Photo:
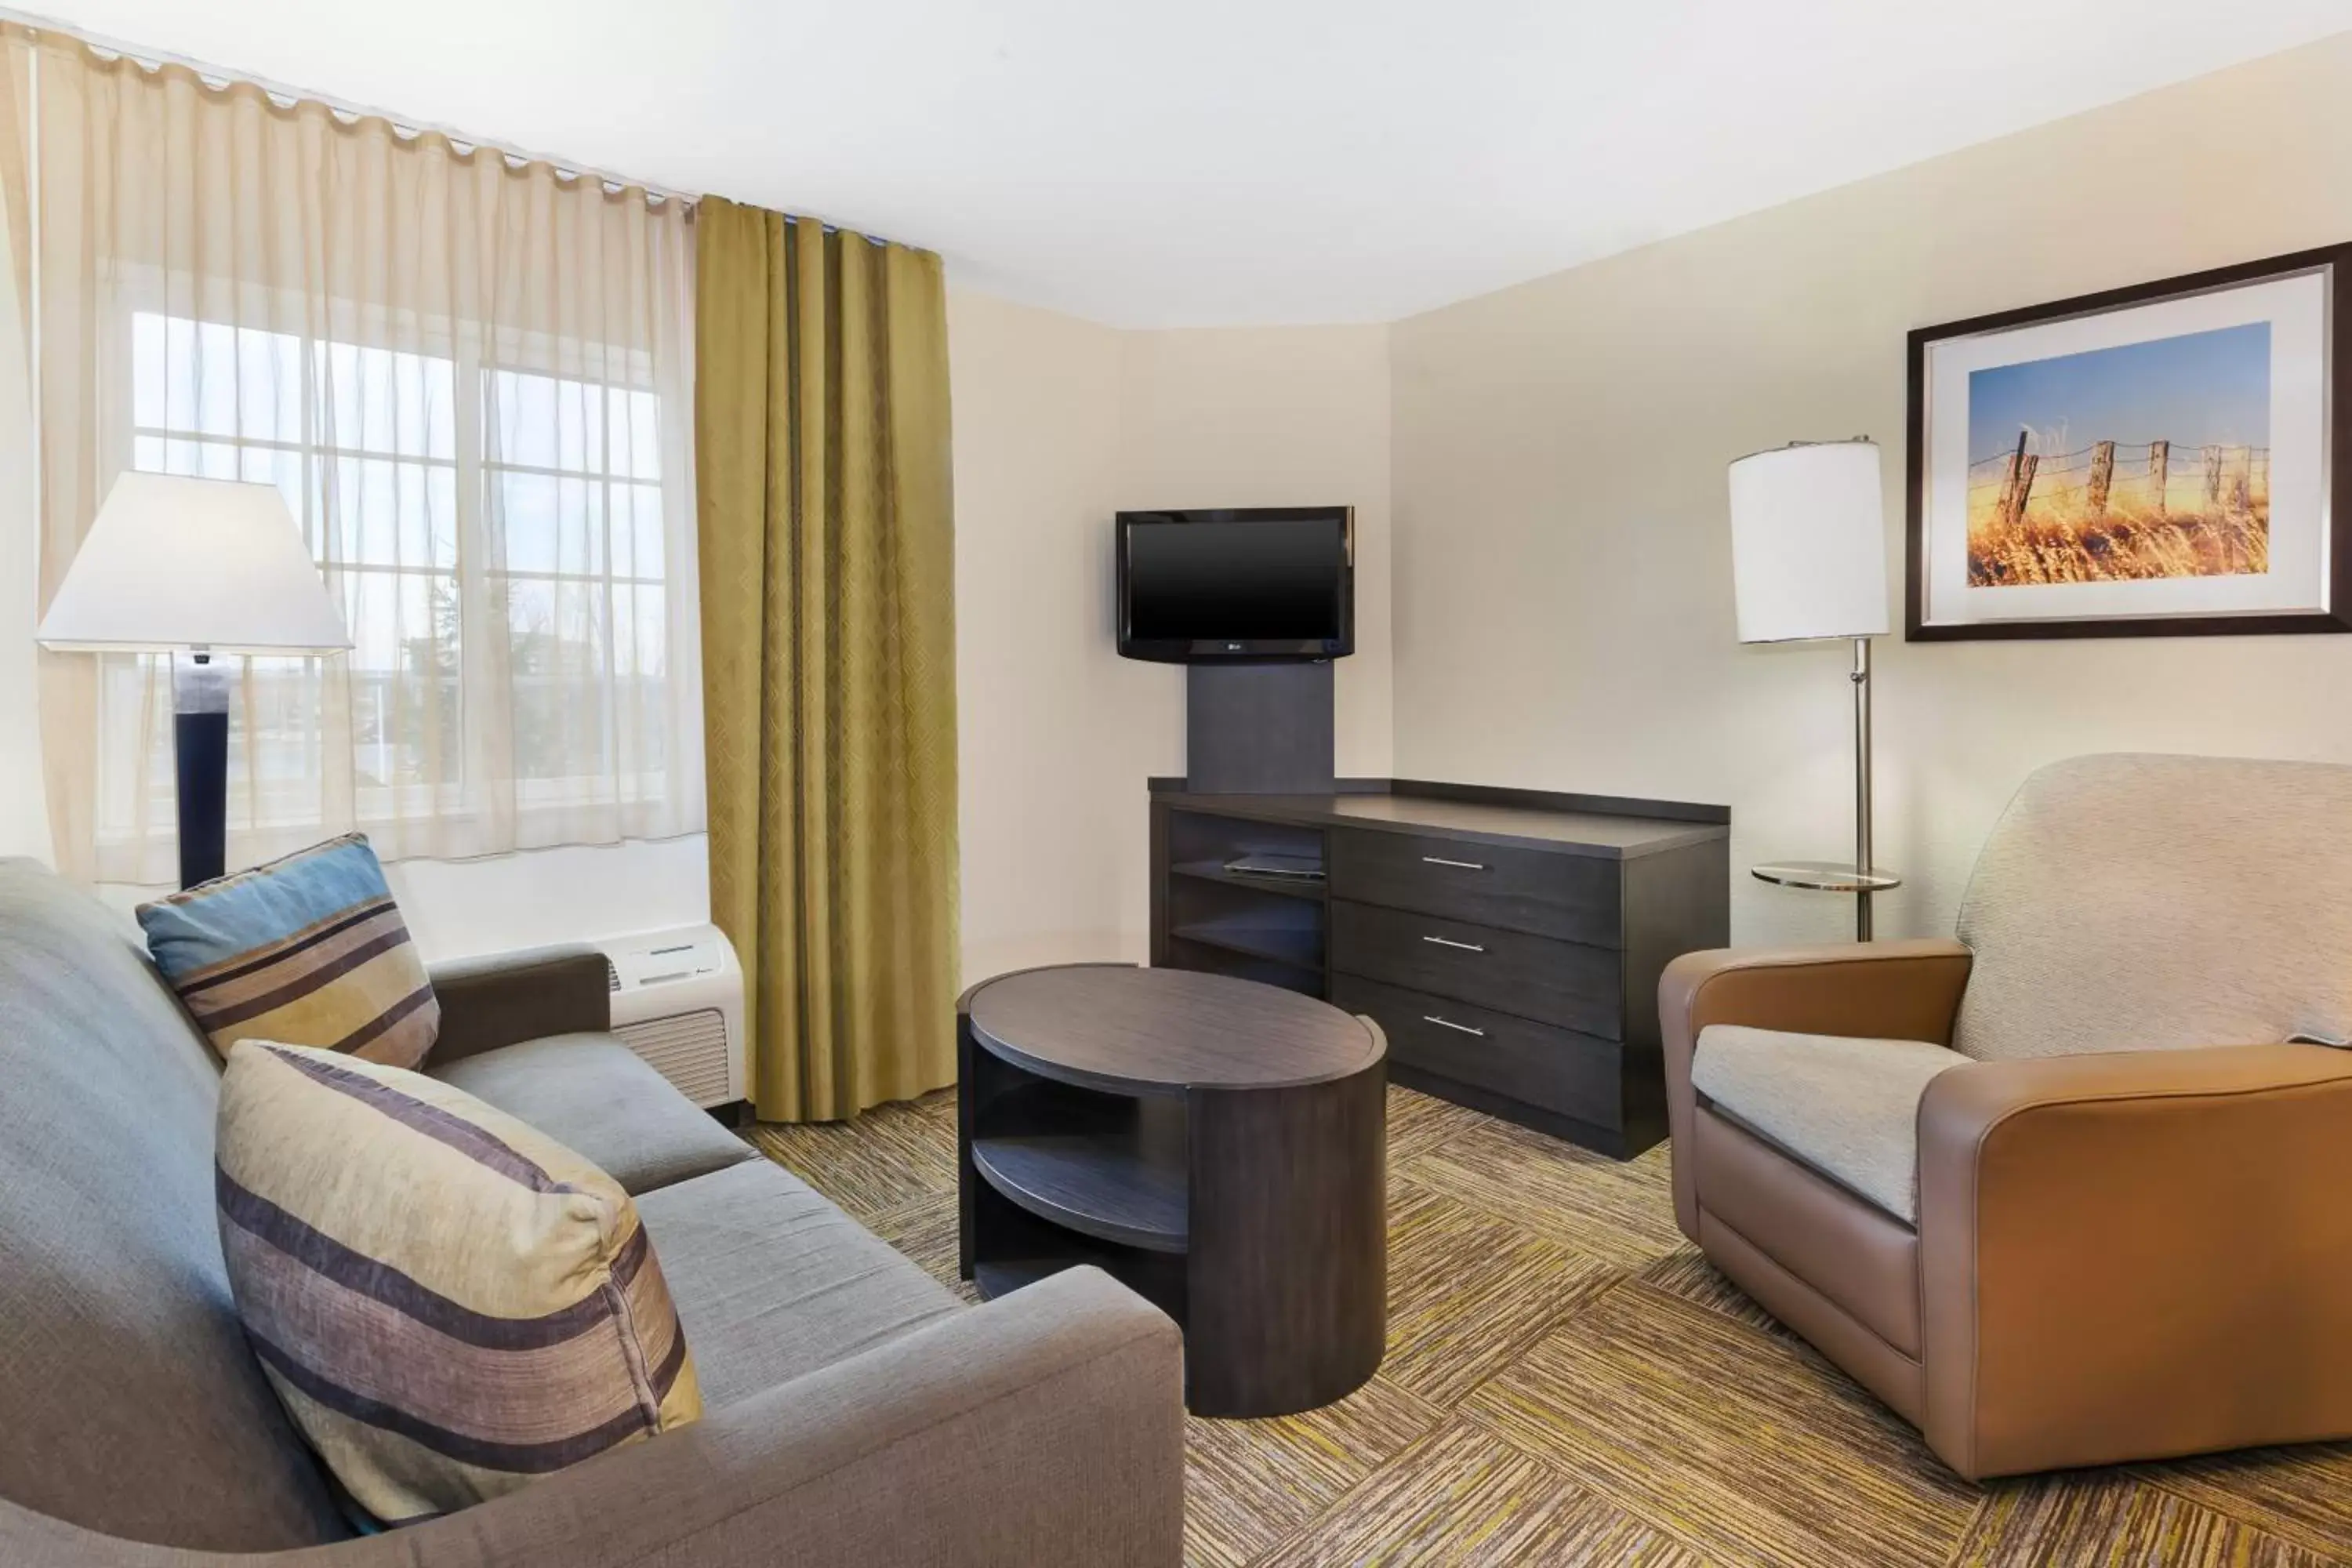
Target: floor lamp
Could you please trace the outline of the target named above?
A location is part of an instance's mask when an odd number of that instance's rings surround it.
[[[1729,491],[1738,636],[1743,643],[1851,638],[1854,737],[1855,852],[1853,862],[1785,861],[1754,867],[1753,876],[1776,884],[1854,894],[1857,940],[1873,940],[1872,895],[1901,885],[1899,877],[1875,867],[1872,838],[1871,639],[1889,631],[1883,489],[1879,447],[1865,438],[1841,442],[1793,444],[1738,459],[1729,467]]]
[[[110,491],[37,628],[41,645],[56,651],[173,654],[177,822],[181,885],[186,888],[225,874],[230,677],[216,655],[326,653],[351,647],[342,618],[279,491],[272,485],[126,472]]]

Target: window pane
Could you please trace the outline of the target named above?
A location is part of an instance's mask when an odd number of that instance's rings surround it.
[[[584,682],[600,681],[606,665],[608,640],[603,618],[605,590],[601,584],[523,579],[504,584],[512,673],[514,763],[518,778],[551,779],[604,773],[610,752],[604,704],[576,700]]]
[[[626,760],[618,784],[624,797],[643,799],[649,793],[658,795],[667,763],[667,679],[668,620],[667,593],[661,586],[619,584],[614,588],[616,656],[613,686],[614,721],[619,742],[618,756]]]
[[[280,825],[319,819],[320,805],[320,784],[324,773],[320,661],[314,658],[255,658],[241,660],[231,706],[230,808],[233,826],[241,826],[247,811],[255,822]]]
[[[620,624],[616,628],[616,672],[625,678],[638,678],[657,684],[665,676],[667,659],[667,608],[666,592],[660,585],[622,585],[614,589],[614,614]]]
[[[504,471],[491,474],[488,524],[494,546],[491,559],[509,572],[593,574],[604,570],[602,482]]]
[[[599,473],[604,470],[604,391],[588,384],[508,371],[491,372],[484,453],[490,461],[577,473]]]
[[[300,341],[297,336],[140,311],[132,316],[132,401],[134,424],[142,429],[293,443],[301,440]]]
[[[137,471],[232,480],[242,477],[239,448],[232,443],[142,436],[133,439],[133,467]]]
[[[453,576],[411,574],[356,573],[337,574],[344,609],[355,646],[350,657],[352,731],[358,783],[364,786],[454,784],[460,778],[460,661],[462,640],[457,587]]]
[[[665,519],[661,490],[655,486],[614,483],[610,491],[612,547],[614,576],[659,580],[665,575]]]
[[[453,467],[373,458],[332,458],[334,505],[331,517],[331,560],[345,563],[455,570],[457,563],[457,474]]]
[[[319,439],[322,446],[404,457],[454,460],[456,454],[455,367],[452,360],[339,342],[320,344],[324,397]]]
[[[657,481],[661,479],[659,399],[656,393],[612,388],[609,393],[611,441],[609,449],[611,470],[618,476]]]
[[[169,656],[105,655],[95,658],[99,677],[97,691],[101,732],[123,734],[128,743],[123,749],[100,748],[97,809],[100,832],[117,836],[131,834],[154,821],[174,798],[174,760],[173,749],[173,687]]]

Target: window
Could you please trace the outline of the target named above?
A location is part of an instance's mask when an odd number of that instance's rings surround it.
[[[667,626],[659,396],[648,391],[495,369],[486,373],[485,489],[502,545],[488,567],[491,603],[501,607],[513,675],[517,767],[541,797],[572,787],[558,760],[567,756],[636,754],[646,770],[638,787],[659,789],[663,764],[659,726],[646,721],[665,707]],[[611,702],[583,712],[564,698],[584,672],[608,670]]]
[[[232,816],[247,827],[329,830],[333,776],[346,752],[358,826],[595,806],[662,806],[674,787],[670,558],[679,510],[665,489],[665,417],[685,418],[649,386],[505,367],[466,341],[439,356],[138,310],[129,323],[131,466],[141,470],[272,482],[281,490],[342,607],[354,647],[345,659],[251,658],[233,718]],[[151,744],[101,753],[136,763],[139,776],[101,778],[102,833],[130,834],[172,786],[166,674],[155,661],[110,660],[102,729],[147,728]],[[461,833],[436,837],[458,854],[494,841]],[[521,832],[524,843],[564,837]]]
[[[696,227],[682,201],[243,84],[202,89],[183,67],[156,68],[23,28],[1,30],[0,110],[23,134],[0,139],[0,174],[38,217],[0,260],[14,272],[40,425],[31,463],[40,584],[59,581],[117,474],[134,468],[268,481],[281,489],[345,616],[354,648],[329,658],[224,658],[231,679],[229,857],[246,865],[359,826],[385,858],[459,856],[696,833],[705,825],[692,428]],[[111,654],[42,661],[41,748],[59,868],[99,882],[156,886],[175,868],[170,665],[155,657]]]

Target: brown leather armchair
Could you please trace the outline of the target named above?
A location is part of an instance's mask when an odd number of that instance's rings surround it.
[[[1677,1222],[1717,1267],[1903,1415],[1967,1479],[2352,1435],[2352,1050],[2281,1041],[2352,1034],[2352,767],[2130,755],[2074,759],[2030,779],[1987,845],[1959,917],[1960,939],[1686,954],[1660,982]]]

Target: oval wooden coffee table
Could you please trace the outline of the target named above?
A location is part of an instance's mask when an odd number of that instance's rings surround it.
[[[1373,1025],[1294,992],[1215,974],[1114,965],[1081,965],[1019,972],[976,985],[960,1005],[960,1155],[961,1272],[991,1298],[1075,1264],[1097,1263],[1166,1310],[1185,1329],[1187,1403],[1200,1415],[1266,1417],[1328,1405],[1360,1386],[1380,1366],[1385,1333],[1385,1043]]]

